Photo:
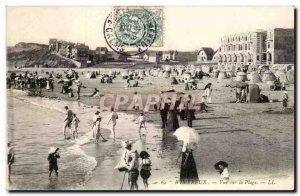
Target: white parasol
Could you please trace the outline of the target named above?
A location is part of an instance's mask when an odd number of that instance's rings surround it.
[[[183,141],[185,145],[193,145],[195,147],[199,144],[200,138],[199,133],[194,129],[190,127],[181,127],[177,129],[174,134],[177,138],[179,140]]]
[[[57,148],[56,148],[52,146],[51,148],[50,146],[50,149],[48,153],[51,154],[55,152]]]

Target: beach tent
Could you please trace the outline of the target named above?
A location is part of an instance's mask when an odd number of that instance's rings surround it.
[[[247,79],[247,74],[244,72],[238,72],[237,74],[236,81],[246,81]]]
[[[275,73],[277,73],[275,72],[283,67],[279,64],[273,64],[271,68],[270,68],[274,74]]]
[[[290,83],[294,83],[294,75],[295,77],[294,73],[294,69],[290,69],[287,73],[288,82]]]
[[[112,76],[116,74],[116,72],[114,71],[109,71],[108,75]]]
[[[261,65],[261,67],[260,65],[258,69],[260,74],[262,74],[267,71],[269,71],[269,66],[265,65]]]
[[[182,75],[184,71],[184,69],[180,68],[178,68],[177,71],[178,71],[178,75]]]
[[[203,72],[208,73],[210,73],[210,66],[206,65],[204,65],[201,67]]]
[[[212,71],[213,75],[214,78],[218,78],[219,72],[219,70],[215,69]]]
[[[128,70],[128,74],[131,75],[135,74],[134,73],[134,70]]]
[[[197,72],[203,71],[202,70],[202,68],[200,67],[198,67],[194,70]]]
[[[226,79],[227,77],[226,71],[224,70],[222,70],[219,72],[218,79]]]
[[[189,81],[190,81],[191,77],[191,74],[188,72],[187,72],[182,75],[182,79],[185,83]]]
[[[292,69],[294,69],[294,65],[292,64],[289,64],[285,65],[285,70],[286,72]]]
[[[73,70],[71,69],[67,71],[68,76],[69,75],[72,75],[73,74]]]
[[[150,75],[150,71],[148,70],[146,70],[145,73],[146,76],[149,76]]]
[[[265,82],[269,81],[273,81],[277,78],[275,76],[271,71],[267,70],[263,73],[262,81]]]
[[[249,79],[251,83],[261,83],[262,81],[262,80],[258,72],[251,72],[248,78]]]
[[[278,80],[281,82],[287,82],[287,77],[284,70],[280,69],[282,70],[277,70],[275,74],[276,77],[280,79]]]
[[[158,76],[158,77],[162,77],[164,72],[163,70],[160,70]]]
[[[153,70],[152,75],[155,77],[157,77],[159,73],[159,70]]]
[[[247,96],[247,102],[250,103],[258,103],[260,99],[260,90],[258,85],[256,84],[249,84],[248,89],[249,90]]]
[[[251,78],[251,73],[248,69],[247,76],[247,78],[250,82]]]
[[[165,71],[171,71],[171,66],[169,65],[165,65],[164,68]]]
[[[94,72],[90,72],[86,74],[86,78],[92,79],[90,78],[96,78],[96,74]]]
[[[145,75],[145,71],[144,70],[140,70],[138,73],[138,74],[140,77],[144,77]]]
[[[162,77],[165,78],[169,78],[170,76],[170,71],[166,71],[164,72]]]
[[[191,74],[191,76],[195,76],[196,71],[194,70],[196,69],[190,69],[189,71]]]
[[[226,72],[227,77],[230,78],[234,77],[234,73],[232,71],[228,70]]]

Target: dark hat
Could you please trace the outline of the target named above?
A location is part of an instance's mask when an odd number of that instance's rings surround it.
[[[147,158],[151,156],[147,153],[149,152],[143,151],[141,151],[139,156],[142,158]]]
[[[218,161],[217,164],[216,162],[214,166],[216,170],[217,170],[221,169],[219,167],[219,165],[222,165],[224,167],[228,167],[228,163],[224,161]]]

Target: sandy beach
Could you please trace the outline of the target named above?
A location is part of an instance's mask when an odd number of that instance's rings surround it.
[[[61,150],[71,150],[77,147],[89,158],[95,160],[82,178],[78,184],[74,179],[77,185],[68,187],[74,190],[120,190],[123,177],[123,173],[113,169],[117,163],[122,151],[120,143],[123,140],[134,140],[134,146],[138,151],[147,150],[150,154],[153,166],[149,180],[149,190],[182,190],[186,189],[205,190],[253,190],[257,189],[274,190],[279,189],[292,190],[294,186],[294,112],[281,113],[282,105],[282,91],[271,91],[266,84],[259,84],[263,94],[272,99],[281,101],[272,103],[231,103],[235,98],[235,90],[224,86],[224,83],[231,79],[219,80],[212,78],[203,78],[198,84],[198,90],[184,91],[183,84],[171,85],[169,79],[154,77],[147,77],[141,82],[141,87],[125,88],[125,82],[120,75],[110,84],[100,84],[100,78],[88,79],[80,74],[80,80],[86,88],[82,89],[82,95],[92,94],[92,88],[98,88],[101,94],[124,94],[131,95],[135,92],[141,94],[158,93],[162,90],[174,89],[179,92],[201,96],[207,83],[211,81],[213,90],[212,99],[212,104],[208,104],[208,113],[196,113],[196,119],[193,123],[193,127],[200,133],[201,144],[194,154],[200,179],[203,184],[183,185],[175,183],[179,178],[180,164],[176,164],[176,159],[183,143],[178,141],[172,132],[167,132],[163,137],[159,112],[152,111],[146,112],[148,133],[140,137],[138,133],[138,125],[134,120],[140,112],[128,111],[118,111],[119,117],[116,129],[116,142],[114,143],[110,135],[111,125],[107,125],[108,118],[106,112],[101,113],[103,119],[101,125],[103,136],[109,138],[107,142],[96,144],[90,141],[91,135],[89,124],[95,111],[99,105],[99,99],[82,96],[80,102],[76,101],[76,97],[68,98],[66,94],[60,94],[61,85],[55,82],[54,92],[48,92],[43,88],[44,98],[28,97],[25,93],[14,90],[8,90],[8,96],[23,102],[29,103],[43,108],[43,111],[54,110],[57,115],[57,120],[48,120],[52,129],[58,129],[52,137],[62,140],[62,129],[63,123],[59,124],[59,119],[63,118],[63,108],[66,104],[77,114],[81,121],[79,129],[80,139],[73,141],[68,141],[70,144]],[[230,184],[223,184],[220,180],[220,176],[213,166],[218,160],[223,160],[229,163]],[[17,158],[12,174],[12,184],[9,189],[19,188],[24,189],[18,182],[15,171],[20,166]],[[294,85],[288,85],[287,90],[289,97],[289,107],[294,108]],[[46,180],[42,182],[52,190],[60,190],[65,189],[57,183]],[[12,132],[15,122],[9,122],[8,135]],[[65,177],[63,173],[58,178],[67,179],[78,178],[75,176]],[[142,181],[140,177],[138,182],[140,190],[144,190]],[[187,121],[179,121],[180,126],[187,126]],[[41,143],[47,152],[49,143]],[[128,186],[125,182],[122,190],[129,190]],[[47,174],[41,174],[47,180]],[[22,120],[14,117],[14,121]],[[43,190],[44,186],[36,187]],[[15,156],[24,156],[22,153]],[[14,130],[14,135],[19,130]],[[19,144],[14,144],[16,149]],[[26,175],[22,175],[25,180]]]

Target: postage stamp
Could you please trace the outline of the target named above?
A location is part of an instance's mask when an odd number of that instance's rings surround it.
[[[142,53],[151,47],[163,47],[163,7],[114,7],[113,11],[107,18],[104,25],[104,36],[107,43],[111,49],[118,53],[129,56],[137,55]]]

